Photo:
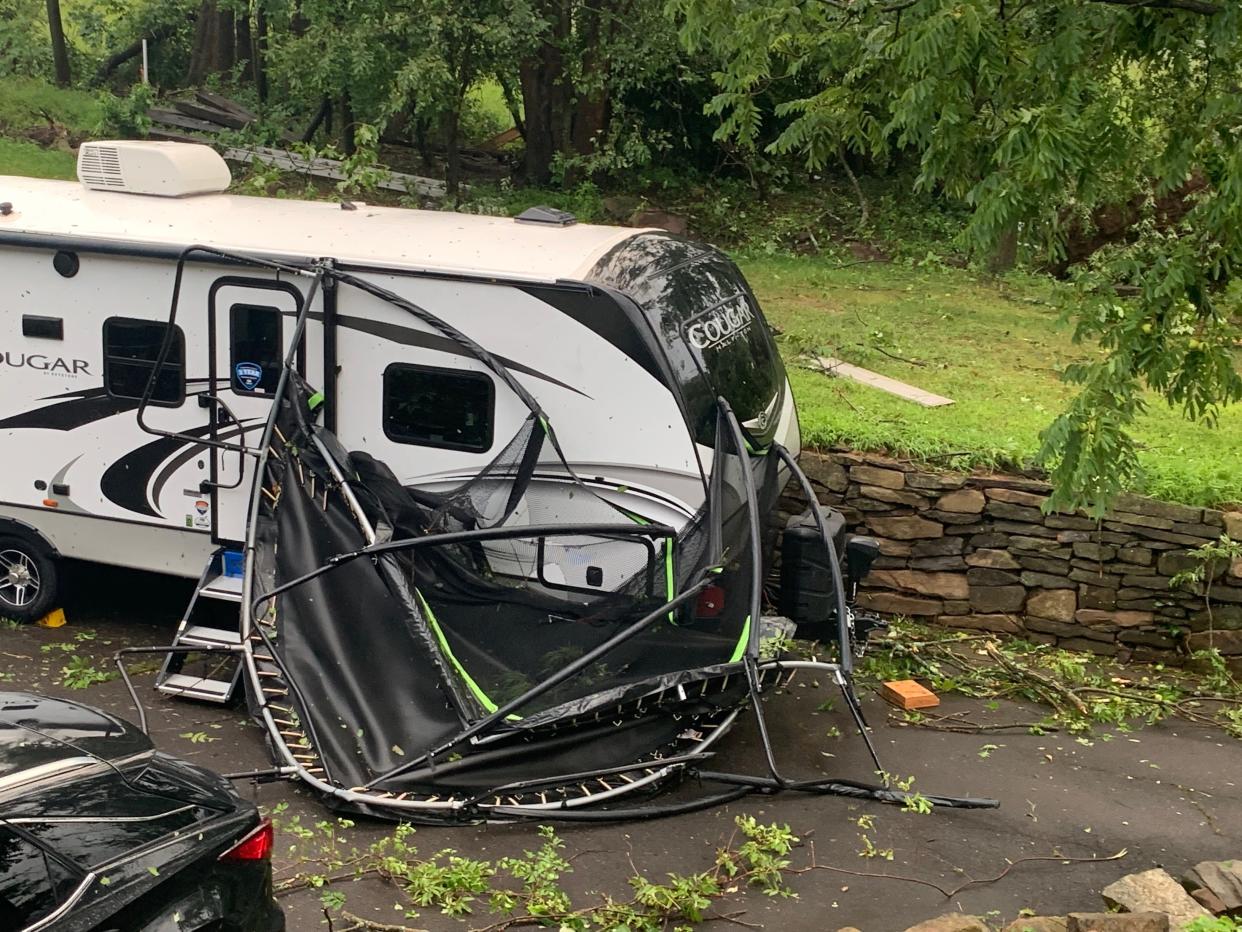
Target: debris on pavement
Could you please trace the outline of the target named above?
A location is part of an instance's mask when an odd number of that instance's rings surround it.
[[[1242,859],[1235,860],[1200,862],[1183,876],[1183,885],[1198,902],[1213,913],[1242,916]]]
[[[894,705],[904,710],[917,710],[936,707],[941,703],[936,694],[913,680],[885,681],[881,687],[881,694],[884,699]]]

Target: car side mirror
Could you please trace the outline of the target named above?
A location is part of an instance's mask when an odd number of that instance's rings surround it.
[[[863,536],[851,536],[846,543],[846,564],[850,601],[854,601],[859,583],[870,571],[874,563],[881,553],[879,542],[874,538]]]

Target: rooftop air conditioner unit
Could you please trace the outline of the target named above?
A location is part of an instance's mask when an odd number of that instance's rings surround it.
[[[174,197],[225,191],[232,180],[229,169],[219,154],[209,146],[189,143],[121,140],[85,142],[79,148],[77,172],[80,181],[87,189]]]

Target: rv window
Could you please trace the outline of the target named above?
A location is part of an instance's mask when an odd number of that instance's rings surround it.
[[[126,318],[110,318],[103,324],[104,378],[106,390],[111,397],[141,399],[149,381],[167,332],[167,325],[161,322]],[[184,401],[184,335],[179,327],[174,327],[173,338],[155,383],[150,400],[151,405],[178,406]]]
[[[486,452],[491,448],[493,439],[494,387],[491,378],[485,373],[392,363],[385,371],[383,378],[383,424],[386,436],[395,442],[473,452]]]
[[[243,304],[234,304],[230,310],[231,358],[230,360],[232,385],[234,392],[270,394],[276,391],[283,359],[282,320],[280,310],[274,307]]]

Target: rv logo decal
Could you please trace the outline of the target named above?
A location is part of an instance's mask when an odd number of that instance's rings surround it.
[[[235,365],[235,376],[238,383],[245,391],[254,391],[261,382],[263,374],[262,367],[252,362],[240,362]]]
[[[25,368],[60,376],[90,375],[89,361],[78,359],[67,359],[60,357],[51,357],[41,354],[28,354],[9,351],[11,352],[0,352],[0,364],[15,369]]]
[[[686,335],[689,342],[699,350],[722,347],[732,343],[744,335],[753,323],[754,317],[753,312],[744,298],[740,296],[731,303],[718,307],[694,320],[687,326]]]

